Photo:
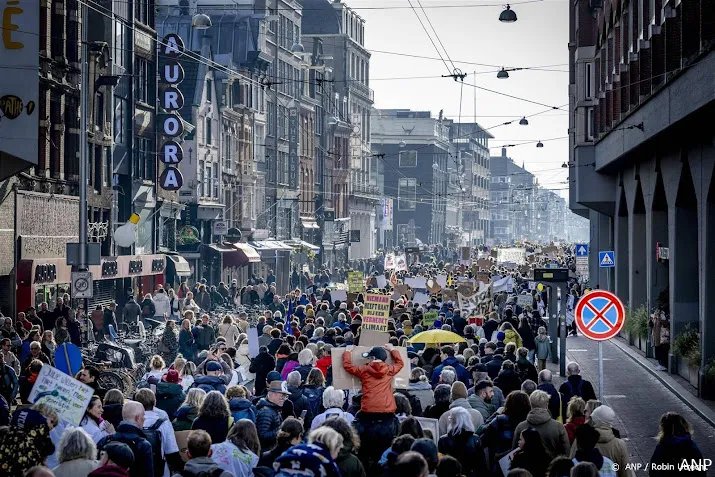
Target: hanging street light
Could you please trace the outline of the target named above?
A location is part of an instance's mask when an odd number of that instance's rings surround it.
[[[517,21],[517,17],[516,13],[512,10],[509,4],[507,4],[504,9],[501,13],[499,17],[499,21],[506,23],[512,23]]]
[[[520,125],[525,126],[529,124],[528,120],[524,117],[522,117],[522,118],[519,122]]]
[[[501,79],[505,79],[509,78],[509,75],[507,71],[502,67],[498,73],[497,74],[497,78]]]
[[[542,148],[544,147],[543,143],[539,140],[536,145],[537,148]]]
[[[192,17],[192,28],[198,30],[204,30],[208,29],[212,26],[212,22],[209,16],[203,13],[198,13]]]

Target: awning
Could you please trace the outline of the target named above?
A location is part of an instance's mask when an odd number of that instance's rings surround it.
[[[259,251],[290,251],[294,248],[280,241],[271,240],[267,240],[263,241],[247,242],[250,246]]]
[[[190,266],[188,262],[184,257],[177,255],[166,255],[170,262],[173,266],[177,275],[181,277],[187,277],[191,275]]]
[[[246,243],[231,243],[225,242],[228,244],[236,249],[237,249],[239,255],[243,255],[244,260],[245,258],[245,263],[255,263],[260,262],[260,256],[258,252],[252,247]]]
[[[235,248],[229,245],[217,244],[204,244],[203,246],[213,250],[214,251],[218,253],[230,253],[237,252]]]
[[[299,239],[290,239],[292,240],[287,240],[283,243],[293,246],[294,250],[302,247],[308,249],[309,249],[315,253],[319,253],[320,247],[314,245]]]
[[[308,229],[318,229],[320,228],[317,223],[315,218],[307,217],[301,217],[301,222],[303,226],[303,228]]]

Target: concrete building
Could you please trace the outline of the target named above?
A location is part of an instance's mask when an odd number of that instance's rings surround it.
[[[335,99],[345,103],[345,107],[338,119],[350,124],[351,130],[348,147],[348,165],[347,198],[349,225],[355,239],[359,236],[359,242],[351,241],[349,249],[349,259],[359,259],[372,257],[376,249],[376,206],[379,200],[370,147],[370,112],[375,97],[369,86],[369,66],[370,54],[365,47],[365,21],[345,3],[339,1],[333,2],[326,0],[301,0],[304,10],[302,29],[304,38],[321,38],[323,55],[333,58],[329,62],[333,71],[332,77]]]
[[[382,177],[384,197],[393,198],[394,209],[392,213],[393,229],[384,231],[386,248],[421,244],[446,244],[448,239],[446,231],[446,214],[448,197],[448,163],[454,155],[454,149],[449,140],[449,127],[443,118],[433,118],[429,111],[399,110],[374,110],[371,141],[373,154],[378,158],[378,176]]]
[[[490,159],[488,142],[493,136],[476,123],[457,123],[447,120],[450,127],[450,140],[456,149],[459,163],[459,170],[454,179],[459,188],[458,192],[461,196],[459,201],[461,222],[461,244],[473,246],[484,245],[490,229],[489,191],[490,183],[489,161]],[[456,162],[452,160],[452,165],[456,166]]]
[[[535,206],[534,202],[535,178],[530,172],[514,163],[513,159],[507,156],[507,148],[502,148],[501,156],[492,156],[489,161],[490,173],[490,183],[491,237],[497,243],[510,244],[516,241],[532,237],[535,232],[534,228]]]
[[[700,363],[671,353],[670,370],[690,380],[703,395],[711,395],[715,388],[706,373],[715,354],[715,326],[711,311],[715,294],[715,252],[711,246],[715,232],[714,199],[715,137],[711,120],[715,107],[715,64],[712,2],[606,2],[597,4],[579,0],[570,5],[570,163],[570,208],[590,220],[591,256],[590,285],[612,289],[631,309],[662,307],[671,318],[671,343],[687,332],[699,343]],[[616,269],[598,268],[596,251],[615,250]],[[634,344],[649,352],[647,341],[636,338]]]

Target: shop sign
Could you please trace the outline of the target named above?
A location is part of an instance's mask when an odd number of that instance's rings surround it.
[[[57,278],[57,270],[55,264],[38,264],[35,268],[35,272],[34,283],[50,283],[54,282]]]
[[[213,222],[213,235],[217,235],[221,236],[223,235],[227,235],[229,229],[228,228],[228,222],[224,220],[216,220],[214,221]]]
[[[160,47],[160,54],[167,58],[159,70],[159,106],[165,113],[158,116],[161,127],[161,133],[165,139],[158,150],[158,158],[166,166],[159,179],[159,184],[162,189],[172,191],[179,190],[183,185],[183,177],[177,166],[183,158],[183,151],[181,145],[174,139],[182,135],[184,131],[182,119],[178,113],[184,105],[184,98],[177,86],[184,80],[184,71],[177,59],[184,53],[184,44],[182,38],[173,33],[164,37],[163,41]]]
[[[119,269],[117,260],[107,260],[102,263],[102,267],[101,271],[102,277],[113,276],[118,275]]]
[[[298,188],[298,177],[299,159],[298,150],[299,134],[298,130],[299,124],[299,116],[297,107],[292,107],[288,109],[289,117],[288,125],[289,155],[289,169],[288,184],[289,188],[294,189]]]
[[[197,228],[193,226],[189,225],[185,225],[178,230],[176,239],[178,244],[183,246],[187,246],[199,244],[201,241],[199,232]]]

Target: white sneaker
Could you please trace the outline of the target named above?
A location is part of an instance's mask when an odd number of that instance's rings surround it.
[[[658,364],[655,369],[658,371],[663,371],[668,369],[663,366],[659,364]]]

